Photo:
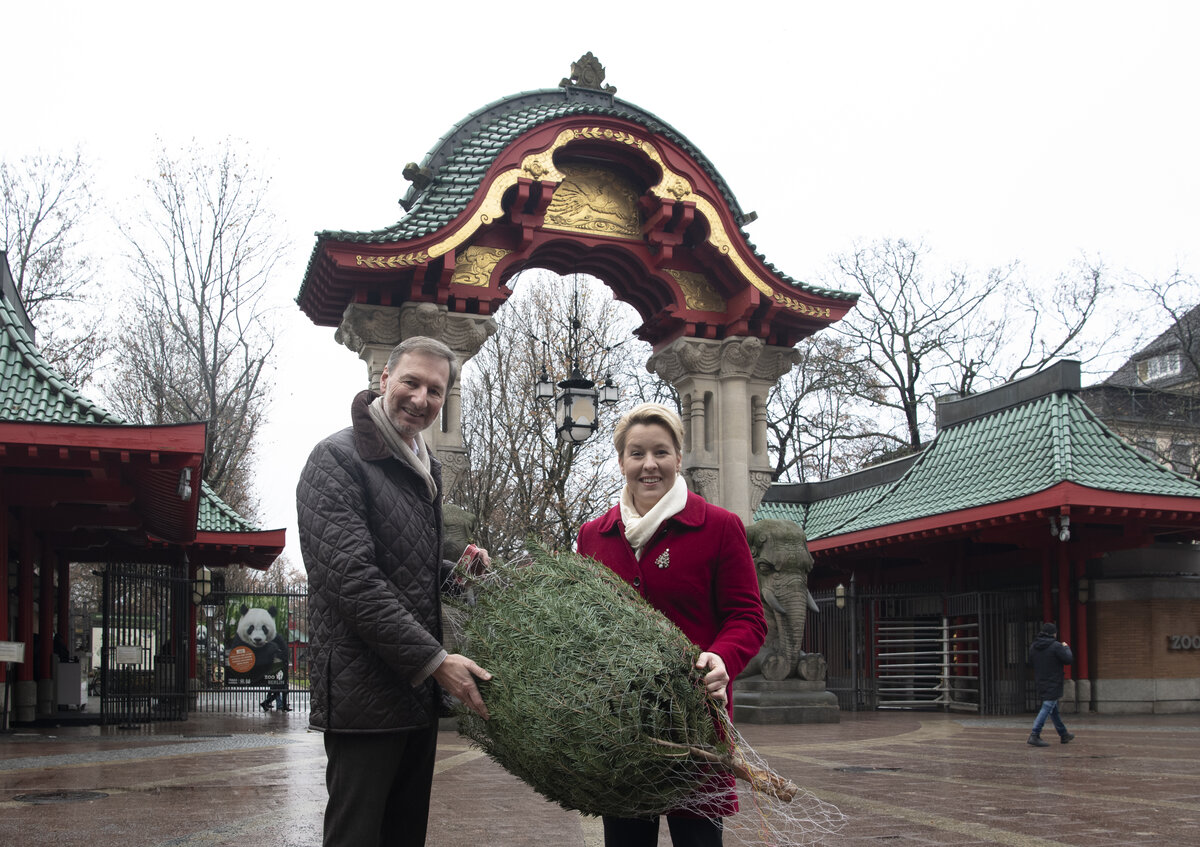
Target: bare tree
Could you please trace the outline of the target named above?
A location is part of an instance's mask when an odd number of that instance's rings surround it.
[[[644,368],[649,345],[631,340],[632,322],[597,280],[585,277],[564,279],[547,272],[527,272],[497,317],[498,329],[466,367],[463,378],[463,432],[470,468],[447,498],[477,515],[481,543],[498,556],[510,556],[521,549],[530,534],[569,548],[581,523],[602,513],[613,503],[622,484],[610,435],[620,412],[645,396],[664,395]],[[567,376],[572,365],[567,343],[569,321],[577,289],[582,320],[579,368],[584,375],[601,380],[612,374],[622,390],[620,407],[600,410],[600,429],[582,444],[559,441],[554,432],[552,404],[535,401],[532,388],[544,365],[555,380]]]
[[[81,387],[91,379],[100,356],[107,350],[106,336],[99,328],[95,293],[97,274],[93,256],[83,244],[96,207],[90,170],[78,150],[72,155],[31,155],[14,162],[0,162],[0,201],[2,205],[2,245],[28,316],[37,329],[40,352],[70,383]]]
[[[1194,314],[1200,304],[1200,285],[1196,278],[1178,266],[1164,279],[1135,278],[1127,284],[1128,290],[1140,301],[1149,299],[1168,327],[1158,336],[1160,343],[1167,344],[1178,350],[1182,365],[1179,383],[1192,393],[1200,393],[1197,389],[1200,385],[1200,315]],[[1148,323],[1147,329],[1161,325],[1156,321]],[[1150,340],[1143,333],[1142,344]]]
[[[768,452],[773,459],[772,480],[787,482],[815,481],[856,470],[873,457],[898,445],[895,436],[878,430],[868,397],[877,405],[884,399],[880,390],[871,388],[873,377],[851,354],[853,350],[835,334],[826,332],[804,340],[798,346],[801,359],[772,389],[767,401]]]
[[[1002,273],[989,274],[987,301],[965,318],[964,330],[945,350],[950,362],[948,386],[952,392],[963,396],[1039,371],[1058,358],[1074,358],[1085,366],[1110,353],[1126,339],[1110,325],[1100,328],[1094,318],[1107,308],[1116,290],[1102,261],[1082,258],[1048,284],[1033,284],[1019,274],[1015,263]]]
[[[194,148],[173,159],[164,149],[157,164],[157,178],[147,181],[146,203],[138,221],[124,228],[131,248],[130,269],[138,284],[129,295],[126,326],[120,342],[120,357],[107,391],[112,408],[132,422],[160,424],[204,419],[208,424],[204,478],[218,496],[245,515],[253,515],[256,503],[251,484],[251,459],[256,435],[267,411],[269,368],[274,344],[266,290],[276,264],[286,247],[267,202],[269,182],[229,140],[215,152]]]
[[[931,273],[927,268],[929,250],[922,244],[886,239],[837,258],[835,287],[855,288],[862,293],[856,308],[833,328],[854,352],[844,361],[875,375],[861,383],[851,382],[846,389],[879,410],[895,414],[896,429],[889,429],[886,420],[878,430],[885,437],[903,438],[910,449],[919,449],[927,436],[935,396],[945,394],[966,395],[1039,370],[1057,358],[1068,356],[1090,361],[1106,351],[1114,333],[1098,332],[1094,317],[1103,310],[1113,290],[1101,263],[1081,261],[1051,286],[1034,286],[1019,276],[1016,262],[981,274],[960,268]]]
[[[835,262],[840,278],[838,287],[859,289],[861,295],[856,308],[833,328],[854,351],[850,361],[876,378],[848,389],[871,403],[883,396],[879,406],[898,415],[907,444],[919,449],[925,437],[923,413],[934,402],[935,371],[949,364],[948,351],[959,345],[968,334],[970,321],[1004,277],[1003,271],[993,271],[984,285],[974,282],[965,272],[951,270],[943,277],[927,277],[924,263],[929,251],[924,245],[887,239],[836,258]]]

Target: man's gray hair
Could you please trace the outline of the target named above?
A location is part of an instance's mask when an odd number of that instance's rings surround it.
[[[399,360],[403,355],[411,353],[419,353],[443,358],[449,363],[449,377],[447,385],[447,391],[451,390],[457,379],[460,368],[456,355],[446,344],[435,338],[424,336],[413,336],[399,343],[393,350],[390,355],[386,366],[389,373],[394,371]]]

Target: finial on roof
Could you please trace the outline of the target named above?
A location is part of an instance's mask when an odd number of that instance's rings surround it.
[[[574,87],[601,91],[611,94],[615,94],[617,90],[613,85],[603,85],[605,77],[605,69],[590,51],[589,51],[576,62],[571,63],[571,77],[560,80],[560,87],[569,88]]]

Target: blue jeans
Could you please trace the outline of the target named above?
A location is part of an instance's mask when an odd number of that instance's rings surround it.
[[[1068,731],[1061,719],[1058,706],[1058,700],[1044,700],[1041,707],[1032,729],[1032,735],[1040,735],[1047,719],[1051,720],[1060,737],[1066,735]]]

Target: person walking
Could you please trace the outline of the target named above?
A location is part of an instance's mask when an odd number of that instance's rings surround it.
[[[1040,633],[1032,643],[1029,651],[1028,662],[1034,669],[1037,696],[1042,702],[1027,743],[1036,747],[1046,747],[1050,744],[1041,738],[1041,732],[1047,719],[1051,720],[1064,745],[1076,737],[1068,731],[1060,716],[1059,701],[1063,695],[1064,681],[1064,667],[1073,663],[1073,655],[1067,643],[1057,641],[1058,630],[1055,623],[1047,622],[1042,625]]]
[[[492,675],[463,654],[448,654],[442,645],[441,593],[453,589],[452,563],[442,559],[443,537],[441,465],[430,453],[420,433],[436,421],[458,373],[457,359],[451,349],[437,339],[413,336],[395,347],[381,375],[378,395],[368,390],[356,394],[350,409],[352,425],[316,444],[303,470],[297,489],[298,535],[310,586],[311,726],[324,733],[328,798],[324,816],[323,847],[420,847],[425,844],[443,691],[451,694],[484,719],[489,716],[475,681]],[[476,552],[481,568],[490,562],[482,548]]]

